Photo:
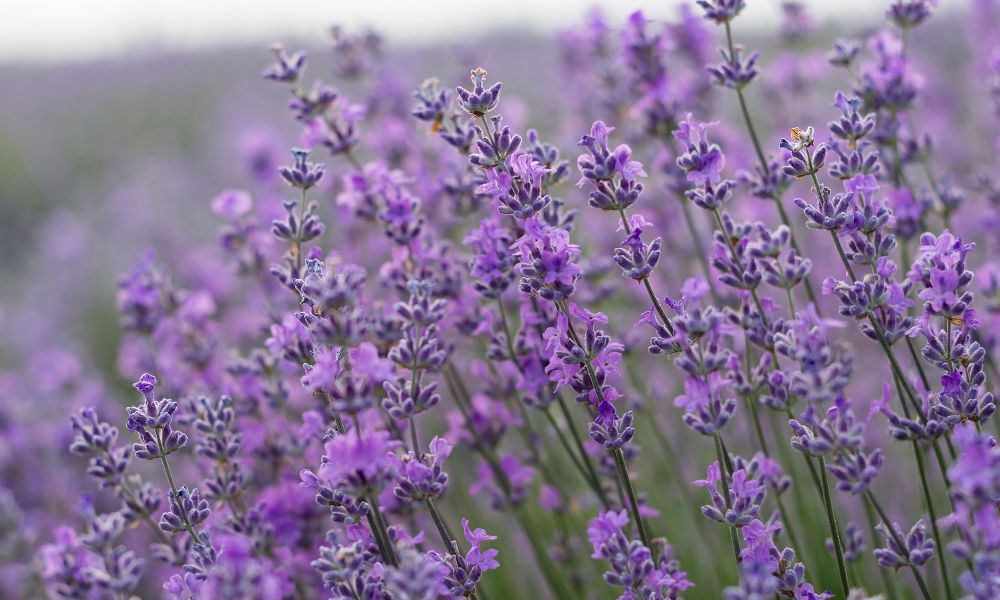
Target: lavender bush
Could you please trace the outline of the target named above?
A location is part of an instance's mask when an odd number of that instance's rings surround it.
[[[316,55],[275,45],[261,81],[239,70],[240,85],[287,107],[247,112],[268,127],[214,125],[225,140],[242,128],[237,152],[228,141],[209,146],[197,165],[238,185],[218,191],[176,173],[202,196],[165,219],[146,204],[125,205],[134,185],[90,213],[40,212],[36,258],[5,302],[3,356],[0,456],[0,596],[15,598],[493,599],[501,598],[1000,599],[1000,454],[994,436],[1000,336],[1000,265],[995,261],[1000,205],[1000,3],[976,0],[965,14],[948,13],[929,0],[887,1],[885,21],[835,40],[813,23],[805,3],[784,2],[780,26],[760,44],[742,16],[745,0],[699,0],[666,23],[638,12],[615,24],[595,11],[554,45],[499,39],[495,62],[469,47],[454,60],[407,65],[374,34],[332,29],[333,51]],[[55,277],[61,261],[106,263],[140,238],[150,249],[132,254],[113,291],[120,336],[82,292],[85,272]],[[511,57],[532,44],[549,52],[528,70]],[[154,200],[170,198],[151,169],[143,182]],[[111,223],[115,232],[105,248],[92,232]],[[70,182],[85,175],[56,167]]]

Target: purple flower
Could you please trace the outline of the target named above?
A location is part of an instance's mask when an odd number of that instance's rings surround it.
[[[708,129],[718,122],[703,123],[694,121],[690,112],[686,114],[684,121],[680,122],[677,130],[673,132],[673,136],[686,144],[686,151],[677,157],[676,163],[686,174],[687,180],[696,185],[714,184],[719,182],[721,178],[721,173],[725,165],[725,157],[718,145],[710,142],[707,133]]]
[[[390,456],[392,449],[398,446],[399,442],[393,439],[387,431],[379,430],[362,432],[354,428],[345,433],[335,436],[325,444],[324,459],[318,471],[318,475],[335,486],[340,486],[363,493],[369,490],[379,491],[390,482],[395,475],[395,467]]]
[[[482,543],[487,541],[496,540],[497,536],[489,535],[484,529],[478,528],[474,530],[470,529],[468,519],[462,518],[461,523],[465,537],[471,546],[466,556],[466,562],[471,566],[478,569],[484,573],[488,571],[498,569],[500,565],[496,558],[499,553],[498,549],[485,549],[481,548]]]
[[[520,288],[522,292],[533,295],[537,294],[548,300],[559,301],[571,296],[575,288],[576,281],[582,272],[576,261],[580,254],[580,247],[570,242],[569,232],[564,229],[547,225],[533,218],[524,221],[524,235],[514,243],[520,261],[517,268],[521,275]]]
[[[461,107],[472,116],[481,117],[493,110],[497,105],[502,84],[498,82],[487,89],[486,84],[487,71],[482,68],[473,69],[470,76],[473,86],[471,91],[457,86],[456,91]]]
[[[624,510],[617,512],[610,510],[602,510],[599,515],[590,521],[587,528],[587,536],[593,547],[594,551],[591,557],[597,559],[606,558],[604,554],[605,544],[624,528],[629,523],[628,511]]]

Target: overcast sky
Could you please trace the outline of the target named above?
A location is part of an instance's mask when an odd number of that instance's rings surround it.
[[[164,49],[190,49],[243,44],[267,44],[276,39],[322,39],[329,24],[340,23],[349,26],[371,26],[383,33],[390,43],[418,43],[467,38],[492,29],[532,29],[543,32],[576,23],[588,7],[598,5],[617,21],[636,8],[641,8],[652,18],[673,16],[681,0],[420,0],[0,0],[0,62],[31,62],[84,61],[103,56],[153,52]],[[805,0],[811,11],[820,19],[830,17],[869,19],[884,11],[890,0]],[[781,0],[750,0],[744,23],[748,25],[772,22],[777,16]]]

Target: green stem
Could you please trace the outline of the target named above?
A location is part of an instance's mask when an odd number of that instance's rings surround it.
[[[731,475],[731,470],[727,465],[729,459],[725,455],[721,441],[721,437],[717,431],[714,437],[714,443],[718,462],[721,475],[720,479],[723,487],[723,496],[727,509],[731,509],[732,503],[730,495],[728,479]],[[732,525],[728,526],[735,561],[738,566],[741,561],[740,556],[740,547],[735,527]]]
[[[912,447],[917,464],[917,468],[920,478],[925,505],[928,511],[936,546],[942,576],[942,580],[948,599],[954,598],[951,586],[942,540],[937,522],[937,518],[929,486],[926,477],[924,459],[916,440],[911,440]],[[894,377],[901,404],[905,405],[902,395],[901,383],[898,378]]]
[[[398,564],[394,549],[389,538],[387,528],[387,523],[381,511],[379,503],[377,499],[377,495],[373,493],[367,497],[369,503],[374,514],[374,518],[382,536],[385,541],[387,554],[386,559],[391,566],[397,566]]]
[[[655,550],[651,544],[650,539],[646,531],[644,522],[640,514],[637,499],[631,481],[622,451],[619,447],[613,451],[614,458],[629,502],[631,511],[635,518],[640,537],[646,547],[651,550]]]
[[[429,512],[443,542],[445,549],[449,552],[456,554],[460,553],[456,539],[441,516],[432,498],[429,497],[424,500],[425,505]]]
[[[825,465],[825,460],[822,455],[818,457],[824,504],[826,510],[830,532],[834,545],[843,597],[847,598],[849,594],[850,588],[844,560],[842,544],[836,518],[833,507]]]
[[[173,478],[172,473],[164,452],[161,428],[156,428],[155,433],[155,437],[161,464],[166,476],[171,493],[171,499],[179,504],[179,500],[178,491]],[[191,537],[196,545],[202,545],[202,541],[198,536],[193,526],[188,519],[186,512],[181,509],[181,518],[185,529]]]

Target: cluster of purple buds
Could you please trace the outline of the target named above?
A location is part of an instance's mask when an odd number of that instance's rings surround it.
[[[881,145],[890,147],[897,141],[901,123],[899,115],[912,109],[918,95],[918,91],[922,83],[922,79],[913,69],[911,61],[906,57],[903,42],[890,31],[884,30],[869,41],[869,47],[875,58],[870,64],[863,66],[855,91],[862,99],[867,110],[877,110],[880,116],[878,126],[873,134],[875,141]],[[902,166],[897,164],[893,170]]]
[[[786,176],[800,178],[814,175],[824,166],[828,150],[826,144],[820,144],[815,150],[811,150],[815,142],[814,138],[815,132],[811,126],[803,130],[797,127],[791,129],[791,141],[784,138],[780,139],[779,147],[791,153],[786,159],[782,171]]]
[[[297,200],[283,201],[283,205],[286,215],[284,219],[275,219],[272,223],[271,231],[273,236],[280,240],[293,243],[293,250],[296,254],[300,252],[301,244],[315,240],[323,234],[325,227],[320,220],[318,212],[320,206],[315,202],[311,202],[306,205]],[[291,277],[278,272],[274,273],[281,279],[290,281]]]
[[[886,541],[886,547],[874,549],[874,554],[880,566],[887,568],[899,569],[908,566],[921,566],[928,562],[934,554],[935,544],[934,540],[927,536],[926,525],[922,519],[917,521],[906,534],[896,522],[892,525],[895,535],[890,533],[885,523],[879,523],[876,528]]]
[[[602,121],[595,121],[592,126],[590,134],[583,135],[578,145],[583,147],[589,152],[579,156],[577,163],[582,177],[578,185],[588,182],[594,187],[589,194],[589,205],[595,208],[607,211],[623,211],[636,202],[643,191],[643,186],[637,179],[646,175],[641,163],[631,159],[632,149],[627,145],[621,144],[611,151],[608,146],[608,138],[615,128],[606,126]]]
[[[524,234],[515,243],[519,261],[517,267],[520,276],[519,288],[524,294],[536,295],[553,302],[565,300],[574,293],[576,281],[583,272],[576,262],[580,254],[580,247],[570,242],[569,232],[563,228],[551,226],[534,218],[524,221]]]
[[[63,527],[56,530],[54,542],[42,546],[41,555],[45,565],[44,574],[50,593],[59,598],[85,598],[106,595],[122,596],[132,594],[140,584],[146,567],[146,562],[125,546],[118,543],[126,527],[126,521],[120,513],[96,514],[88,498],[84,500],[82,511],[88,525],[85,533],[78,537],[72,529]]]
[[[487,71],[482,68],[477,68],[472,71],[470,76],[473,87],[471,91],[461,87],[455,89],[461,107],[472,116],[481,117],[494,110],[498,103],[502,82],[497,82],[487,89],[486,84]]]
[[[719,370],[708,372],[704,377],[686,377],[684,383],[684,394],[677,396],[674,401],[674,405],[684,409],[683,421],[691,429],[703,435],[714,436],[725,427],[734,414],[737,403],[736,399],[727,393],[730,381],[724,377]],[[687,347],[682,343],[682,348]],[[708,368],[707,364],[702,368]]]
[[[764,279],[761,264],[750,255],[749,235],[756,229],[755,224],[743,222],[734,222],[728,213],[723,213],[721,217],[722,228],[714,231],[711,264],[719,271],[718,280],[727,286],[740,290],[756,290]],[[736,243],[730,244],[733,239]]]
[[[746,4],[745,0],[697,0],[697,5],[703,9],[705,18],[721,24],[728,22],[735,18],[744,9]]]
[[[853,40],[838,39],[834,42],[833,48],[826,56],[828,63],[836,67],[845,68],[850,68],[856,58],[860,52],[861,48],[860,44]]]
[[[605,400],[598,407],[598,414],[590,426],[590,434],[592,439],[606,449],[613,450],[621,448],[630,442],[634,438],[636,430],[633,426],[633,411],[628,411],[620,417],[609,396],[613,388],[609,388],[604,392]]]
[[[159,528],[166,533],[175,533],[183,531],[190,531],[194,527],[203,523],[207,520],[211,513],[210,505],[208,499],[202,497],[198,489],[189,490],[185,487],[181,487],[175,493],[171,491],[169,495],[169,509],[160,515]]]
[[[94,407],[88,407],[81,410],[80,415],[71,417],[71,424],[75,435],[69,450],[78,456],[90,456],[87,473],[98,480],[102,488],[117,487],[124,478],[130,459],[125,448],[116,445],[119,433],[117,428],[109,423],[100,421]]]
[[[570,174],[569,161],[560,159],[560,151],[556,146],[548,143],[542,142],[537,131],[533,129],[529,129],[526,136],[527,144],[526,149],[534,158],[539,163],[546,169],[542,179],[543,188],[548,189],[567,179]]]
[[[310,90],[306,91],[298,85],[306,65],[306,53],[300,51],[290,56],[279,46],[274,49],[278,62],[266,69],[263,75],[266,79],[287,85],[292,96],[289,107],[297,120],[303,123],[310,146],[323,146],[333,155],[343,154],[348,155],[361,140],[355,127],[367,110],[363,106],[351,104],[334,89],[320,81],[315,82]]]
[[[127,407],[128,429],[140,435],[141,441],[132,446],[137,459],[152,460],[163,457],[178,450],[186,445],[188,438],[186,434],[171,427],[173,418],[179,405],[172,400],[166,399],[154,400],[154,392],[157,381],[153,375],[145,372],[133,386],[143,395],[144,401],[141,405]]]
[[[618,511],[603,511],[588,524],[587,535],[593,547],[592,558],[608,560],[609,570],[604,573],[604,580],[609,584],[623,589],[623,597],[639,597],[657,600],[672,600],[680,597],[683,592],[694,585],[687,578],[686,573],[680,571],[669,547],[662,544],[655,558],[652,550],[638,540],[630,539],[624,529],[630,521],[626,510]]]
[[[659,261],[662,247],[662,238],[658,237],[648,244],[644,243],[641,238],[644,229],[651,224],[640,215],[636,214],[629,218],[629,223],[632,230],[614,251],[613,261],[622,269],[622,276],[628,278],[639,281],[649,278]]]
[[[930,412],[933,417],[945,421],[952,428],[961,423],[970,422],[981,424],[987,422],[997,410],[993,392],[981,392],[980,388],[985,384],[985,374],[983,368],[985,350],[975,341],[969,342],[969,346],[976,348],[970,353],[963,352],[963,356],[967,356],[969,365],[965,367],[966,376],[956,369],[941,376],[941,389]],[[960,352],[966,350],[959,345]]]
[[[388,359],[401,368],[413,371],[436,370],[441,368],[448,356],[448,351],[441,337],[437,324],[445,315],[446,301],[433,295],[434,284],[430,281],[411,281],[409,285],[410,297],[407,302],[398,302],[395,306],[395,312],[404,324],[404,334],[400,342],[389,351]],[[431,407],[434,403],[418,407],[418,413]]]
[[[277,62],[266,69],[263,73],[263,77],[269,80],[285,83],[293,84],[297,82],[305,68],[307,60],[306,52],[300,51],[290,54],[279,43],[270,48],[275,55]]]
[[[756,65],[759,56],[756,50],[744,58],[744,48],[735,45],[732,50],[720,49],[722,62],[717,65],[708,68],[709,75],[715,85],[732,89],[741,90],[754,80],[759,72]]]
[[[410,113],[419,120],[431,123],[432,131],[436,132],[440,131],[449,106],[451,102],[451,95],[446,89],[441,87],[437,79],[428,79],[422,83],[420,87],[413,94],[417,101]]]
[[[299,122],[308,123],[323,116],[334,104],[337,100],[339,95],[337,91],[320,81],[316,81],[308,91],[293,88],[293,99],[289,103],[289,108]]]
[[[819,229],[837,232],[852,222],[854,205],[854,194],[849,192],[833,194],[831,189],[821,184],[820,197],[814,206],[801,197],[793,200],[794,204],[802,210],[806,218],[806,226],[812,229]]]
[[[751,172],[743,172],[740,178],[750,184],[750,194],[757,198],[767,200],[780,201],[795,179],[783,173],[779,161],[773,157],[768,159],[767,169],[760,165],[755,165]]]
[[[392,438],[388,432],[383,430],[365,431],[351,429],[344,433],[335,433],[325,444],[325,450],[318,472],[319,480],[335,489],[340,488],[347,493],[357,497],[378,493],[394,482],[396,477],[395,466],[390,457],[390,451],[401,444]],[[315,475],[308,479],[313,480]]]
[[[351,347],[359,345],[371,332],[373,324],[363,301],[363,290],[367,272],[354,265],[344,265],[339,270],[327,269],[323,260],[311,258],[305,260],[306,268],[305,279],[295,283],[304,311],[296,314],[297,323],[308,329],[308,338],[318,343],[325,343],[332,346]],[[327,358],[335,362],[339,360],[335,351],[328,350]],[[309,352],[315,357],[314,364],[319,365],[319,353],[324,349]],[[331,379],[336,376],[336,372],[328,372],[323,375]]]
[[[940,522],[947,530],[955,534],[953,540],[947,547],[949,553],[960,560],[971,561],[973,568],[963,573],[960,579],[963,588],[974,597],[986,597],[995,592],[997,583],[995,574],[1000,566],[1000,520],[996,508],[997,501],[1000,497],[1000,454],[992,437],[978,434],[970,427],[956,429],[955,439],[960,451],[958,458],[948,471],[954,509],[952,513],[942,518]]]
[[[503,125],[501,116],[492,116],[489,121],[484,123],[482,131],[477,125],[476,130],[480,132],[475,142],[476,152],[471,153],[468,158],[470,165],[486,169],[497,168],[504,164],[507,159],[515,154],[520,147],[522,140],[521,136],[513,133],[510,127]]]
[[[419,455],[412,450],[399,457],[395,457],[398,474],[398,479],[393,492],[395,497],[405,502],[419,502],[440,497],[446,489],[448,482],[448,476],[443,467],[445,459],[451,454],[453,448],[444,438],[436,437],[429,442],[428,451]]]
[[[206,495],[209,500],[220,502],[235,500],[241,495],[245,482],[246,476],[238,460],[242,444],[242,434],[235,430],[235,413],[231,397],[221,396],[214,400],[202,397],[197,400],[195,407],[197,418],[194,422],[195,429],[200,433],[196,445],[196,453],[215,463],[212,476],[204,482],[208,490]]]
[[[678,129],[673,132],[674,137],[686,143],[685,151],[677,157],[676,164],[685,174],[688,181],[696,185],[705,185],[718,182],[725,163],[725,156],[719,146],[708,139],[707,130],[717,123],[701,123],[693,120],[691,113],[687,113],[685,119],[678,124]],[[723,197],[736,184],[728,182],[724,182],[718,186],[725,189],[721,192],[716,189],[706,190],[702,195],[714,198]],[[717,201],[712,204],[719,207],[725,201]],[[695,201],[695,198],[689,195],[690,200]],[[710,210],[711,206],[701,206]]]
[[[565,314],[559,313],[555,327],[549,327],[544,333],[550,358],[546,370],[551,380],[556,381],[559,387],[569,385],[576,393],[578,402],[601,409],[599,397],[610,403],[619,397],[607,381],[609,376],[618,372],[617,367],[624,349],[622,344],[612,341],[605,331],[597,327],[598,323],[607,323],[607,317],[602,313],[594,313],[570,303],[568,308],[570,315],[585,322],[586,330],[582,338],[577,335],[574,327]],[[617,417],[612,417],[609,411],[605,413],[613,422]],[[591,379],[591,368],[596,382]]]
[[[279,173],[284,181],[291,187],[305,191],[313,187],[321,180],[325,173],[325,165],[312,163],[308,162],[309,151],[304,149],[296,148],[291,151],[295,162],[291,165],[283,166],[279,167]]]
[[[449,593],[456,597],[467,597],[475,591],[482,576],[488,571],[498,569],[500,565],[496,558],[499,552],[495,549],[488,549],[481,547],[484,542],[495,540],[496,536],[490,535],[482,528],[470,529],[468,520],[463,518],[462,523],[463,531],[470,548],[464,556],[455,551],[444,556],[432,552],[431,556],[436,558],[447,567],[448,571],[444,579],[444,583]]]
[[[421,235],[425,219],[420,213],[421,202],[419,198],[412,194],[406,186],[407,180],[399,177],[388,181],[382,190],[382,207],[378,214],[378,218],[382,222],[386,236],[394,243],[401,246],[408,246]]]
[[[306,469],[300,472],[300,485],[315,492],[314,500],[318,505],[326,507],[330,510],[331,519],[335,522],[350,525],[359,524],[369,513],[372,507],[366,500],[351,495],[339,488],[335,488],[323,483],[315,473]]]
[[[174,311],[181,301],[178,294],[172,287],[167,276],[156,263],[156,255],[150,252],[145,255],[131,272],[119,280],[116,302],[122,328],[127,331],[133,331],[144,334],[152,333],[167,315]]]
[[[924,22],[930,15],[930,4],[937,4],[937,0],[895,0],[886,13],[886,18],[901,29],[905,30],[914,28]]]
[[[747,546],[740,552],[740,581],[738,586],[724,589],[724,600],[754,600],[773,597],[785,597],[806,600],[829,600],[834,596],[828,592],[816,592],[812,584],[808,583],[805,578],[805,566],[797,560],[793,548],[777,549],[772,538],[781,529],[778,523],[765,523],[755,519],[740,529]]]
[[[550,205],[552,198],[544,192],[544,179],[550,170],[538,161],[534,155],[522,152],[507,155],[503,161],[502,168],[489,168],[485,170],[486,181],[478,188],[478,193],[492,198],[499,214],[513,217],[518,220],[523,220],[540,213]],[[494,164],[485,166],[499,166]]]
[[[344,532],[330,531],[327,535],[327,544],[319,548],[319,558],[311,563],[312,568],[320,574],[325,587],[338,597],[347,598],[356,597],[359,591],[365,593],[366,597],[379,598],[381,590],[381,578],[377,572],[373,573],[380,557],[379,548],[369,531],[363,525],[353,525]]]
[[[81,544],[96,555],[102,557],[102,567],[86,567],[84,577],[94,584],[96,588],[117,594],[124,594],[132,592],[136,589],[145,571],[146,561],[139,557],[125,546],[117,544],[126,527],[126,520],[119,512],[106,514],[87,514],[88,530],[80,538]]]
[[[513,240],[513,235],[509,228],[505,227],[496,219],[482,219],[480,227],[469,231],[462,242],[472,249],[472,257],[469,262],[469,272],[474,277],[473,286],[476,292],[486,298],[499,298],[507,290],[514,279],[515,258],[510,251]]]
[[[374,221],[378,216],[379,211],[386,203],[384,199],[387,195],[399,193],[398,189],[410,181],[404,173],[396,169],[390,169],[381,161],[368,162],[361,171],[353,171],[343,176],[342,181],[342,190],[336,199],[337,204],[351,209],[354,215],[368,221]]]
[[[889,400],[892,394],[891,388],[886,382],[883,386],[883,393],[880,399],[873,403],[870,414],[881,412],[887,419],[889,423],[888,433],[894,438],[901,441],[918,440],[935,440],[949,431],[948,414],[950,410],[948,405],[934,406],[919,419],[898,414],[889,407]]]
[[[860,139],[868,135],[874,129],[876,122],[876,113],[861,113],[862,103],[861,98],[849,97],[839,91],[835,94],[834,105],[841,113],[840,117],[829,124],[829,130],[836,137],[847,142],[851,147],[855,146]]]
[[[399,551],[399,562],[398,567],[384,571],[384,585],[388,597],[410,598],[414,599],[424,598],[445,597],[449,592],[445,580],[448,570],[437,558],[430,553],[422,553],[405,545]]]
[[[924,233],[920,239],[919,255],[910,274],[924,286],[917,296],[924,301],[924,309],[928,315],[955,318],[962,321],[973,299],[971,291],[963,290],[973,279],[973,272],[966,268],[967,255],[975,248],[975,243],[966,243],[946,230],[939,235]]]
[[[708,466],[706,479],[694,481],[694,486],[706,488],[710,496],[711,504],[703,505],[700,511],[708,518],[717,522],[737,527],[742,527],[749,524],[760,515],[761,506],[766,496],[766,487],[760,479],[754,478],[746,468],[736,468],[731,475],[722,470],[719,462],[715,461]],[[723,488],[728,491],[729,498],[725,498],[719,487],[723,477],[728,478]]]
[[[800,284],[808,275],[811,269],[812,261],[802,257],[793,249],[789,247],[791,232],[789,228],[783,225],[771,232],[761,223],[755,223],[754,228],[757,239],[747,245],[749,257],[763,269],[763,281],[774,287],[789,290]]]
[[[833,406],[829,407],[823,420],[817,417],[815,406],[809,405],[800,420],[792,419],[789,424],[794,433],[791,442],[792,447],[801,452],[815,456],[831,455],[832,461],[825,466],[837,481],[838,489],[857,495],[865,491],[880,470],[884,460],[881,449],[876,448],[869,453],[864,447],[864,423],[856,420],[848,400],[840,395]]]
[[[874,274],[865,275],[863,280],[850,283],[827,278],[824,282],[824,290],[836,296],[840,302],[838,310],[841,315],[855,319],[861,319],[888,303],[890,296],[890,290],[885,280]]]

